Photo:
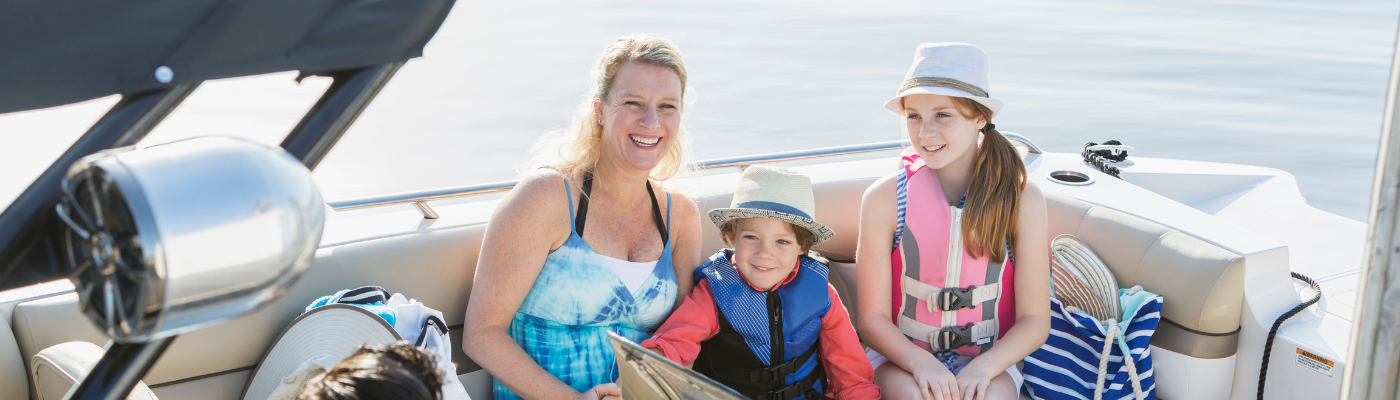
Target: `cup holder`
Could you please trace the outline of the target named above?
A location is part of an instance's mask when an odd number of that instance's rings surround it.
[[[1094,183],[1094,178],[1085,173],[1069,170],[1053,171],[1048,175],[1048,179],[1054,182],[1067,185],[1077,186],[1088,185]]]

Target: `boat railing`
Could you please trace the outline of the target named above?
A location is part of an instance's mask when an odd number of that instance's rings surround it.
[[[335,211],[346,211],[400,204],[412,204],[425,218],[436,219],[439,215],[426,203],[430,201],[508,191],[516,185],[519,181],[504,181],[489,183],[392,194],[330,202],[328,203]],[[761,154],[712,159],[696,162],[696,170],[706,170],[730,167],[743,167],[751,165],[848,156],[888,151],[899,150],[910,145],[909,141],[890,141]],[[1028,138],[1011,132],[1000,132],[1012,142],[1025,147],[1028,153],[1039,154],[1043,152]]]

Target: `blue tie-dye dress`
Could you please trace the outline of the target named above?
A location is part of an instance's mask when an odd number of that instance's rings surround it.
[[[648,339],[673,310],[678,289],[672,263],[672,241],[668,240],[650,276],[635,294],[629,291],[617,275],[597,259],[597,255],[574,229],[564,245],[547,256],[542,269],[511,323],[508,332],[533,360],[555,377],[581,392],[603,383],[616,382],[618,370],[606,331],[612,331],[635,342]],[[494,399],[517,399],[521,398],[497,382],[493,382]],[[566,193],[569,197],[571,228],[574,214],[571,190],[566,181]],[[670,194],[667,198],[666,225],[670,226]]]

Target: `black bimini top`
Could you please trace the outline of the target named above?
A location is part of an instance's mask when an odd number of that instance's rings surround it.
[[[293,70],[313,73],[369,66],[417,57],[444,20],[455,0],[0,0],[0,113],[56,106],[121,93],[136,93],[184,83]]]

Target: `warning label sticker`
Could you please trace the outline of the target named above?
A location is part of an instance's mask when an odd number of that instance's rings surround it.
[[[1333,369],[1336,364],[1332,361],[1299,348],[1295,351],[1297,352],[1295,360],[1296,364],[1329,377],[1333,377]]]

